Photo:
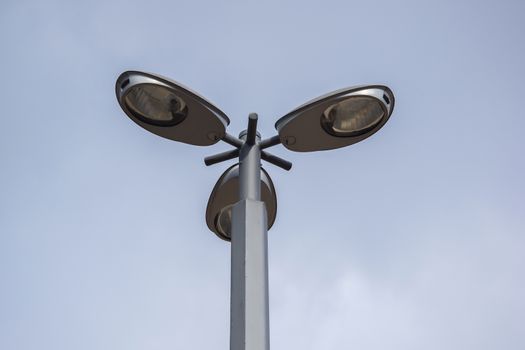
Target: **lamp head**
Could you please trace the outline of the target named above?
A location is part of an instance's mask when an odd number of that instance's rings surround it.
[[[221,176],[212,190],[208,203],[206,213],[206,220],[208,228],[220,238],[229,241],[231,240],[232,208],[239,200],[239,164],[235,164],[226,170]],[[265,203],[266,207],[268,230],[271,228],[275,220],[277,211],[277,202],[275,190],[272,180],[265,170],[261,167],[261,200]]]
[[[379,130],[388,121],[394,106],[394,97],[392,92],[388,87],[380,85],[371,85],[343,89],[321,96],[302,105],[278,120],[275,125],[282,143],[288,149],[301,152],[327,150],[347,146],[358,142],[370,136]]]
[[[120,75],[116,83],[116,94],[120,105],[128,117],[143,128],[157,135],[173,140],[194,145],[206,146],[214,144],[224,137],[226,127],[229,123],[228,117],[216,107],[205,99],[189,89],[178,83],[158,75],[134,71],[127,71]]]

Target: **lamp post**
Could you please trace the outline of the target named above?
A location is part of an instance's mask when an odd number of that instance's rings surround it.
[[[290,150],[300,152],[328,150],[347,146],[369,137],[381,128],[388,120],[394,107],[394,97],[391,89],[381,85],[364,86],[342,89],[312,100],[280,118],[275,125],[278,135],[262,140],[257,130],[257,114],[249,114],[247,129],[240,134],[238,138],[226,133],[230,121],[224,113],[205,99],[182,85],[161,76],[135,71],[129,71],[121,74],[116,83],[116,95],[122,110],[138,125],[155,134],[172,140],[194,145],[207,146],[223,141],[233,146],[233,150],[205,158],[205,164],[210,165],[236,158],[240,162],[226,170],[215,186],[210,196],[206,212],[207,227],[221,238],[231,242],[231,289],[230,350],[269,350],[268,267],[267,232],[275,220],[277,204],[274,186],[268,174],[261,166],[262,159],[286,170],[291,170],[291,163],[269,153],[264,149],[280,144]]]

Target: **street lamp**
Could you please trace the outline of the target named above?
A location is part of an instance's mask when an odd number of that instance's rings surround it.
[[[394,104],[394,97],[392,91],[385,86],[377,85],[341,89],[312,100],[302,105],[278,120],[275,125],[282,143],[289,150],[302,152],[334,149],[350,145],[369,137],[381,128],[388,120],[392,112]]]
[[[209,228],[212,232],[216,233],[218,237],[227,241],[231,241],[232,208],[239,200],[239,165],[235,164],[226,170],[220,177],[211,193],[206,212],[206,221]],[[272,226],[276,218],[277,206],[276,194],[273,183],[268,173],[261,166],[261,199],[265,204],[267,215],[267,221],[268,231]]]
[[[129,71],[122,74],[118,79],[116,85],[117,98],[124,112],[138,125],[155,134],[172,140],[195,145],[205,146],[214,144],[224,137],[226,128],[230,121],[225,114],[202,97],[180,84],[160,76],[141,72]]]
[[[394,95],[388,87],[380,85],[361,86],[338,90],[310,101],[282,117],[275,124],[278,135],[262,140],[257,130],[257,113],[249,114],[247,129],[236,138],[225,131],[230,121],[224,113],[205,99],[179,83],[157,75],[129,70],[121,74],[116,83],[116,95],[122,110],[138,125],[155,134],[172,140],[194,145],[207,146],[223,141],[231,145],[234,149],[205,158],[205,164],[210,165],[236,158],[240,161],[226,170],[220,178],[211,193],[206,212],[206,221],[209,229],[223,239],[231,242],[231,291],[230,350],[269,350],[268,271],[267,232],[272,226],[276,216],[277,204],[274,186],[269,175],[261,166],[261,159],[287,170],[291,169],[292,163],[269,153],[264,149],[280,144],[292,151],[305,152],[335,149],[356,143],[374,134],[387,122],[394,108]]]

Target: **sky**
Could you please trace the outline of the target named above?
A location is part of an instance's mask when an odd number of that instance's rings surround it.
[[[45,1],[3,0],[0,4],[0,100],[2,106],[0,144],[0,348],[26,350],[102,350],[229,349],[230,246],[209,231],[203,219],[209,194],[219,176],[233,161],[206,167],[202,158],[230,149],[225,143],[201,148],[167,140],[142,130],[124,115],[115,98],[114,83],[123,70],[140,70],[168,76],[205,96],[230,117],[229,133],[236,135],[246,127],[249,112],[258,112],[261,136],[275,136],[274,122],[302,103],[332,90],[360,84],[385,84],[393,90],[397,102],[389,122],[370,139],[343,149],[300,154],[276,145],[271,152],[294,163],[291,172],[264,163],[275,184],[278,201],[277,219],[269,234],[270,329],[272,349],[448,350],[525,349],[525,222],[524,101],[525,51],[524,1],[156,1]]]

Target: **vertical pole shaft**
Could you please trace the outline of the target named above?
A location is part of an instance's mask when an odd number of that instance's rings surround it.
[[[260,199],[260,149],[255,139],[257,115],[251,113],[245,142],[240,151],[240,170],[239,189],[240,201],[233,206],[232,219],[231,248],[231,297],[230,350],[269,350],[269,317],[268,294],[268,264],[267,241],[267,217],[265,205]],[[252,142],[248,142],[251,137]]]

